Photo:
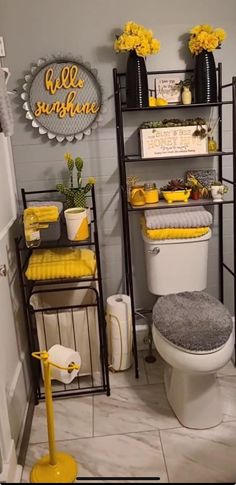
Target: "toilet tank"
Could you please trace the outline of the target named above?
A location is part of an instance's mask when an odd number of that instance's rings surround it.
[[[208,250],[208,244],[211,237],[211,229],[206,235],[196,238],[164,240],[150,240],[143,234],[146,267],[148,288],[150,292],[156,295],[164,295],[172,293],[177,293],[185,291],[200,291],[205,289],[207,285],[207,272]]]

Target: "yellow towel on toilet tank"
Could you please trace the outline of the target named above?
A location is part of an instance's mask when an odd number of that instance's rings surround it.
[[[144,219],[142,219],[141,224],[144,233],[147,238],[154,240],[174,239],[178,239],[193,238],[203,236],[209,232],[209,227],[179,228],[172,228],[152,229],[148,229],[145,224]]]
[[[61,248],[63,249],[38,250],[34,250],[29,260],[28,267],[25,274],[28,280],[39,280],[82,277],[94,275],[96,272],[96,257],[94,252],[89,249],[67,248]]]
[[[32,211],[32,208],[35,213],[40,223],[47,222],[55,222],[57,221],[59,216],[59,212],[58,207],[54,206],[31,206],[31,207],[24,210],[24,215],[25,213],[26,215],[28,210]]]

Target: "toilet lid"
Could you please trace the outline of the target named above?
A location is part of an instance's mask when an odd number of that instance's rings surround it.
[[[201,352],[211,351],[220,347],[226,343],[231,334],[233,326],[231,315],[224,305],[215,298],[202,291],[196,291],[192,292],[185,292],[163,296],[159,298],[153,308],[153,323],[161,334],[170,342],[179,347],[190,351]]]

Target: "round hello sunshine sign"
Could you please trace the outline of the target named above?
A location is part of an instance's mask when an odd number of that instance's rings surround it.
[[[56,58],[58,59],[48,60],[40,59],[36,66],[32,67],[31,72],[26,75],[21,96],[24,102],[23,107],[26,112],[26,118],[30,120],[33,127],[38,129],[41,135],[46,134],[49,139],[54,139],[60,142],[65,141],[81,140],[84,135],[90,135],[97,126],[101,119],[102,105],[102,90],[97,78],[97,72],[81,62],[72,59]]]

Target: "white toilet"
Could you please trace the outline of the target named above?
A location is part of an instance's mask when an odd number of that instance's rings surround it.
[[[206,235],[192,239],[163,240],[157,241],[149,239],[143,234],[148,287],[150,292],[159,296],[153,310],[153,338],[156,348],[166,363],[164,378],[167,397],[172,408],[180,422],[186,427],[200,429],[214,427],[222,421],[222,414],[220,394],[216,379],[216,372],[227,364],[232,355],[234,347],[233,328],[232,320],[228,311],[220,302],[203,291],[207,284],[207,271],[208,245],[211,234],[210,230]]]

